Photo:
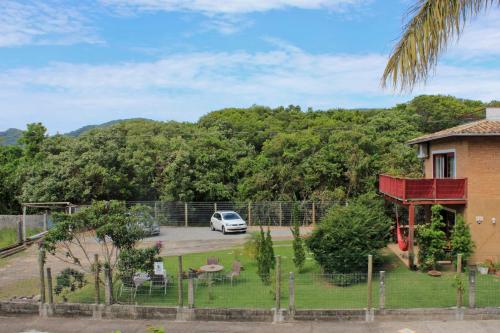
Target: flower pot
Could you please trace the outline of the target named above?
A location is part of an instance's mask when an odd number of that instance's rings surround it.
[[[478,270],[481,275],[487,275],[489,270],[489,268],[487,267],[482,266],[478,266]]]

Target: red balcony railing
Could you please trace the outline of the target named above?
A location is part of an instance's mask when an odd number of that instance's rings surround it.
[[[436,178],[430,179],[419,179],[403,178],[385,175],[379,175],[379,191],[387,196],[404,201],[423,201],[430,200],[434,201],[445,200],[450,200],[465,201],[467,194],[467,179],[454,179],[448,178],[440,179]]]

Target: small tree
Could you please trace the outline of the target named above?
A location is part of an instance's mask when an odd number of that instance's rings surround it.
[[[257,249],[257,253],[256,257],[257,261],[257,266],[258,274],[263,282],[267,284],[271,283],[271,271],[275,266],[275,261],[273,245],[272,239],[270,233],[270,229],[267,230],[267,236],[261,225],[260,225],[260,231]]]
[[[444,227],[443,218],[440,213],[442,206],[440,205],[432,205],[432,212],[431,223],[419,226],[417,229],[416,237],[419,248],[419,253],[418,253],[420,269],[423,270],[436,269],[437,261],[443,259],[445,254],[444,249],[446,245],[446,233],[442,230]]]
[[[266,239],[266,253],[268,257],[268,261],[270,262],[270,269],[274,269],[276,265],[276,260],[274,251],[272,238],[271,235],[270,229],[268,226],[267,230]]]
[[[457,215],[456,221],[451,235],[451,251],[455,265],[456,265],[457,255],[462,254],[463,261],[466,263],[473,253],[475,245],[471,237],[470,228],[468,224],[465,221],[462,215]]]
[[[297,214],[298,207],[294,204],[292,215],[292,219],[293,227],[289,229],[292,231],[293,239],[293,253],[294,251],[293,261],[295,266],[300,273],[302,271],[305,263],[305,255],[304,242],[300,234],[300,228],[299,223],[297,218],[298,212]]]
[[[148,248],[141,248],[139,249],[135,248],[125,249],[120,252],[117,268],[119,272],[119,276],[122,277],[132,278],[137,271],[147,272],[151,277],[154,272],[154,261],[160,261],[161,259],[157,257],[160,252],[161,247],[157,245]]]
[[[123,201],[95,201],[89,206],[73,214],[57,213],[53,215],[54,225],[49,231],[44,239],[44,245],[48,252],[60,260],[78,267],[87,273],[91,273],[94,267],[93,256],[89,251],[97,244],[100,257],[104,259],[104,267],[108,270],[111,277],[121,252],[132,249],[139,240],[143,237],[144,233],[140,225],[143,214],[140,213],[143,206],[136,206],[129,210]]]

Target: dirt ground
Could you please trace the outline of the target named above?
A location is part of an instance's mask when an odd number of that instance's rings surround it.
[[[230,248],[244,243],[248,234],[232,234],[224,235],[220,232],[212,231],[205,227],[191,227],[187,228],[177,227],[162,227],[161,232],[159,236],[147,238],[140,243],[140,246],[147,246],[154,245],[157,241],[161,241],[163,246],[161,254],[163,256],[180,255],[190,253],[202,252]],[[13,295],[20,296],[22,289],[28,285],[36,284],[39,275],[38,256],[38,249],[36,245],[32,245],[28,249],[21,253],[5,259],[1,259],[0,264],[0,297],[8,295]],[[271,233],[274,240],[284,240],[293,238],[288,227],[272,227]],[[70,265],[49,255],[47,259],[46,267],[51,267],[53,274],[54,275]],[[97,253],[99,249],[98,244],[93,241],[89,241],[89,254]],[[306,233],[310,232],[311,228],[304,228],[301,232]],[[258,230],[254,227],[249,232]]]

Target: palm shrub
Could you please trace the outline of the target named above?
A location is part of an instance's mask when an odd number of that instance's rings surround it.
[[[325,273],[336,274],[342,274],[366,272],[367,266],[367,257],[370,253],[377,258],[378,250],[386,246],[389,240],[391,222],[384,211],[383,201],[372,192],[361,196],[351,201],[348,206],[337,205],[331,208],[323,218],[306,242],[314,257]]]
[[[462,215],[457,215],[456,221],[451,235],[451,251],[455,265],[457,261],[457,255],[462,253],[462,260],[466,263],[473,253],[475,245],[471,237],[470,228],[468,224],[465,221]]]
[[[443,218],[440,213],[442,209],[442,205],[433,205],[431,210],[432,212],[431,220],[430,224],[425,224],[417,227],[416,237],[419,248],[418,259],[419,257],[419,268],[424,271],[437,268],[437,261],[445,258],[446,234],[443,230],[444,227]]]

